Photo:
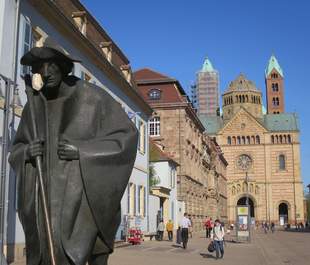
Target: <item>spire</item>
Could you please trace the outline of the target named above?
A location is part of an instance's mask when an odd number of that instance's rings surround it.
[[[201,70],[203,72],[213,72],[214,70],[214,69],[211,62],[210,61],[206,56],[204,63],[203,62],[203,66]]]
[[[274,55],[273,53],[271,57],[270,57],[268,65],[265,71],[265,75],[267,78],[273,69],[274,69],[283,77],[284,77],[283,72],[275,56]]]

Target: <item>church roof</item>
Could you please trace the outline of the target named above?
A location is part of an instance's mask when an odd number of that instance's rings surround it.
[[[298,117],[296,113],[282,113],[278,114],[265,114],[262,119],[255,119],[270,132],[285,131],[299,131],[299,121]],[[207,134],[216,134],[224,125],[222,118],[217,116],[201,116],[200,119],[202,123],[206,129]]]
[[[210,60],[206,57],[204,62],[203,65],[202,69],[200,70],[203,72],[213,72],[214,70],[213,66]]]
[[[223,121],[221,117],[217,116],[207,116],[203,115],[199,117],[200,120],[204,126],[206,130],[207,134],[216,134],[223,126]]]
[[[231,82],[226,92],[237,91],[259,91],[256,87],[254,83],[246,78],[244,74],[240,73],[238,76],[235,80]]]
[[[273,55],[272,55],[269,60],[268,65],[265,71],[265,75],[266,77],[269,76],[269,75],[274,68],[282,77],[284,77],[282,68],[280,66],[275,56]]]
[[[296,113],[282,113],[278,114],[267,114],[263,116],[264,120],[264,124],[266,128],[270,131],[298,131],[299,129],[299,121],[298,117]]]
[[[171,78],[158,72],[148,68],[143,68],[138,70],[133,73],[135,79],[138,80],[162,80],[171,79]]]

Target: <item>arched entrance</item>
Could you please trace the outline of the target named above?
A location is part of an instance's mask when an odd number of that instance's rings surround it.
[[[251,219],[254,219],[255,217],[254,203],[252,199],[249,196],[248,200],[249,200],[250,211],[250,215]],[[246,206],[246,202],[247,198],[246,197],[242,197],[238,200],[237,205],[238,206]]]
[[[279,224],[282,226],[286,224],[287,222],[288,224],[288,207],[287,203],[282,202],[282,203],[279,204]]]

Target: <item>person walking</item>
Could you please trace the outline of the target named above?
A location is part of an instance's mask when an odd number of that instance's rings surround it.
[[[178,226],[177,234],[176,238],[177,237],[176,243],[179,245],[182,243],[182,231],[181,226]]]
[[[163,240],[163,236],[165,228],[164,225],[163,221],[162,219],[158,225],[158,229],[157,227],[158,232],[158,236],[160,242],[161,241]]]
[[[221,223],[219,219],[217,219],[216,218],[214,227],[211,231],[211,239],[213,242],[216,252],[216,259],[221,258],[223,258],[224,254],[224,234],[225,236],[224,228],[221,224]]]
[[[211,229],[212,229],[211,225],[212,221],[211,223],[212,218],[208,218],[207,222],[206,223],[206,237],[209,238],[210,238],[211,233]]]
[[[182,218],[181,225],[181,229],[182,229],[181,231],[183,247],[185,249],[187,248],[188,238],[189,229],[191,226],[191,222],[189,218],[188,219],[188,214],[186,213],[184,213],[184,217]]]
[[[268,226],[267,222],[264,222],[264,226],[263,224],[264,228],[264,231],[266,235],[268,231]]]
[[[172,220],[169,220],[166,225],[166,230],[168,234],[168,238],[170,242],[171,241],[173,240],[173,232],[174,226]]]
[[[206,215],[205,223],[204,221],[204,225],[206,232],[206,238],[209,238],[209,233],[208,222],[209,220],[207,216]]]
[[[273,222],[271,222],[271,230],[273,234],[275,230],[275,223]]]
[[[180,226],[179,225],[176,233],[176,244],[180,245],[182,242],[182,231]]]
[[[209,222],[209,238],[211,235],[211,230],[213,229],[214,225],[212,218],[213,217],[210,217]]]

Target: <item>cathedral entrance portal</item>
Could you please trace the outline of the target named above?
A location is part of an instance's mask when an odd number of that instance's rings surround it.
[[[279,222],[281,226],[286,225],[284,224],[288,223],[288,205],[285,203],[281,203],[279,206]]]

